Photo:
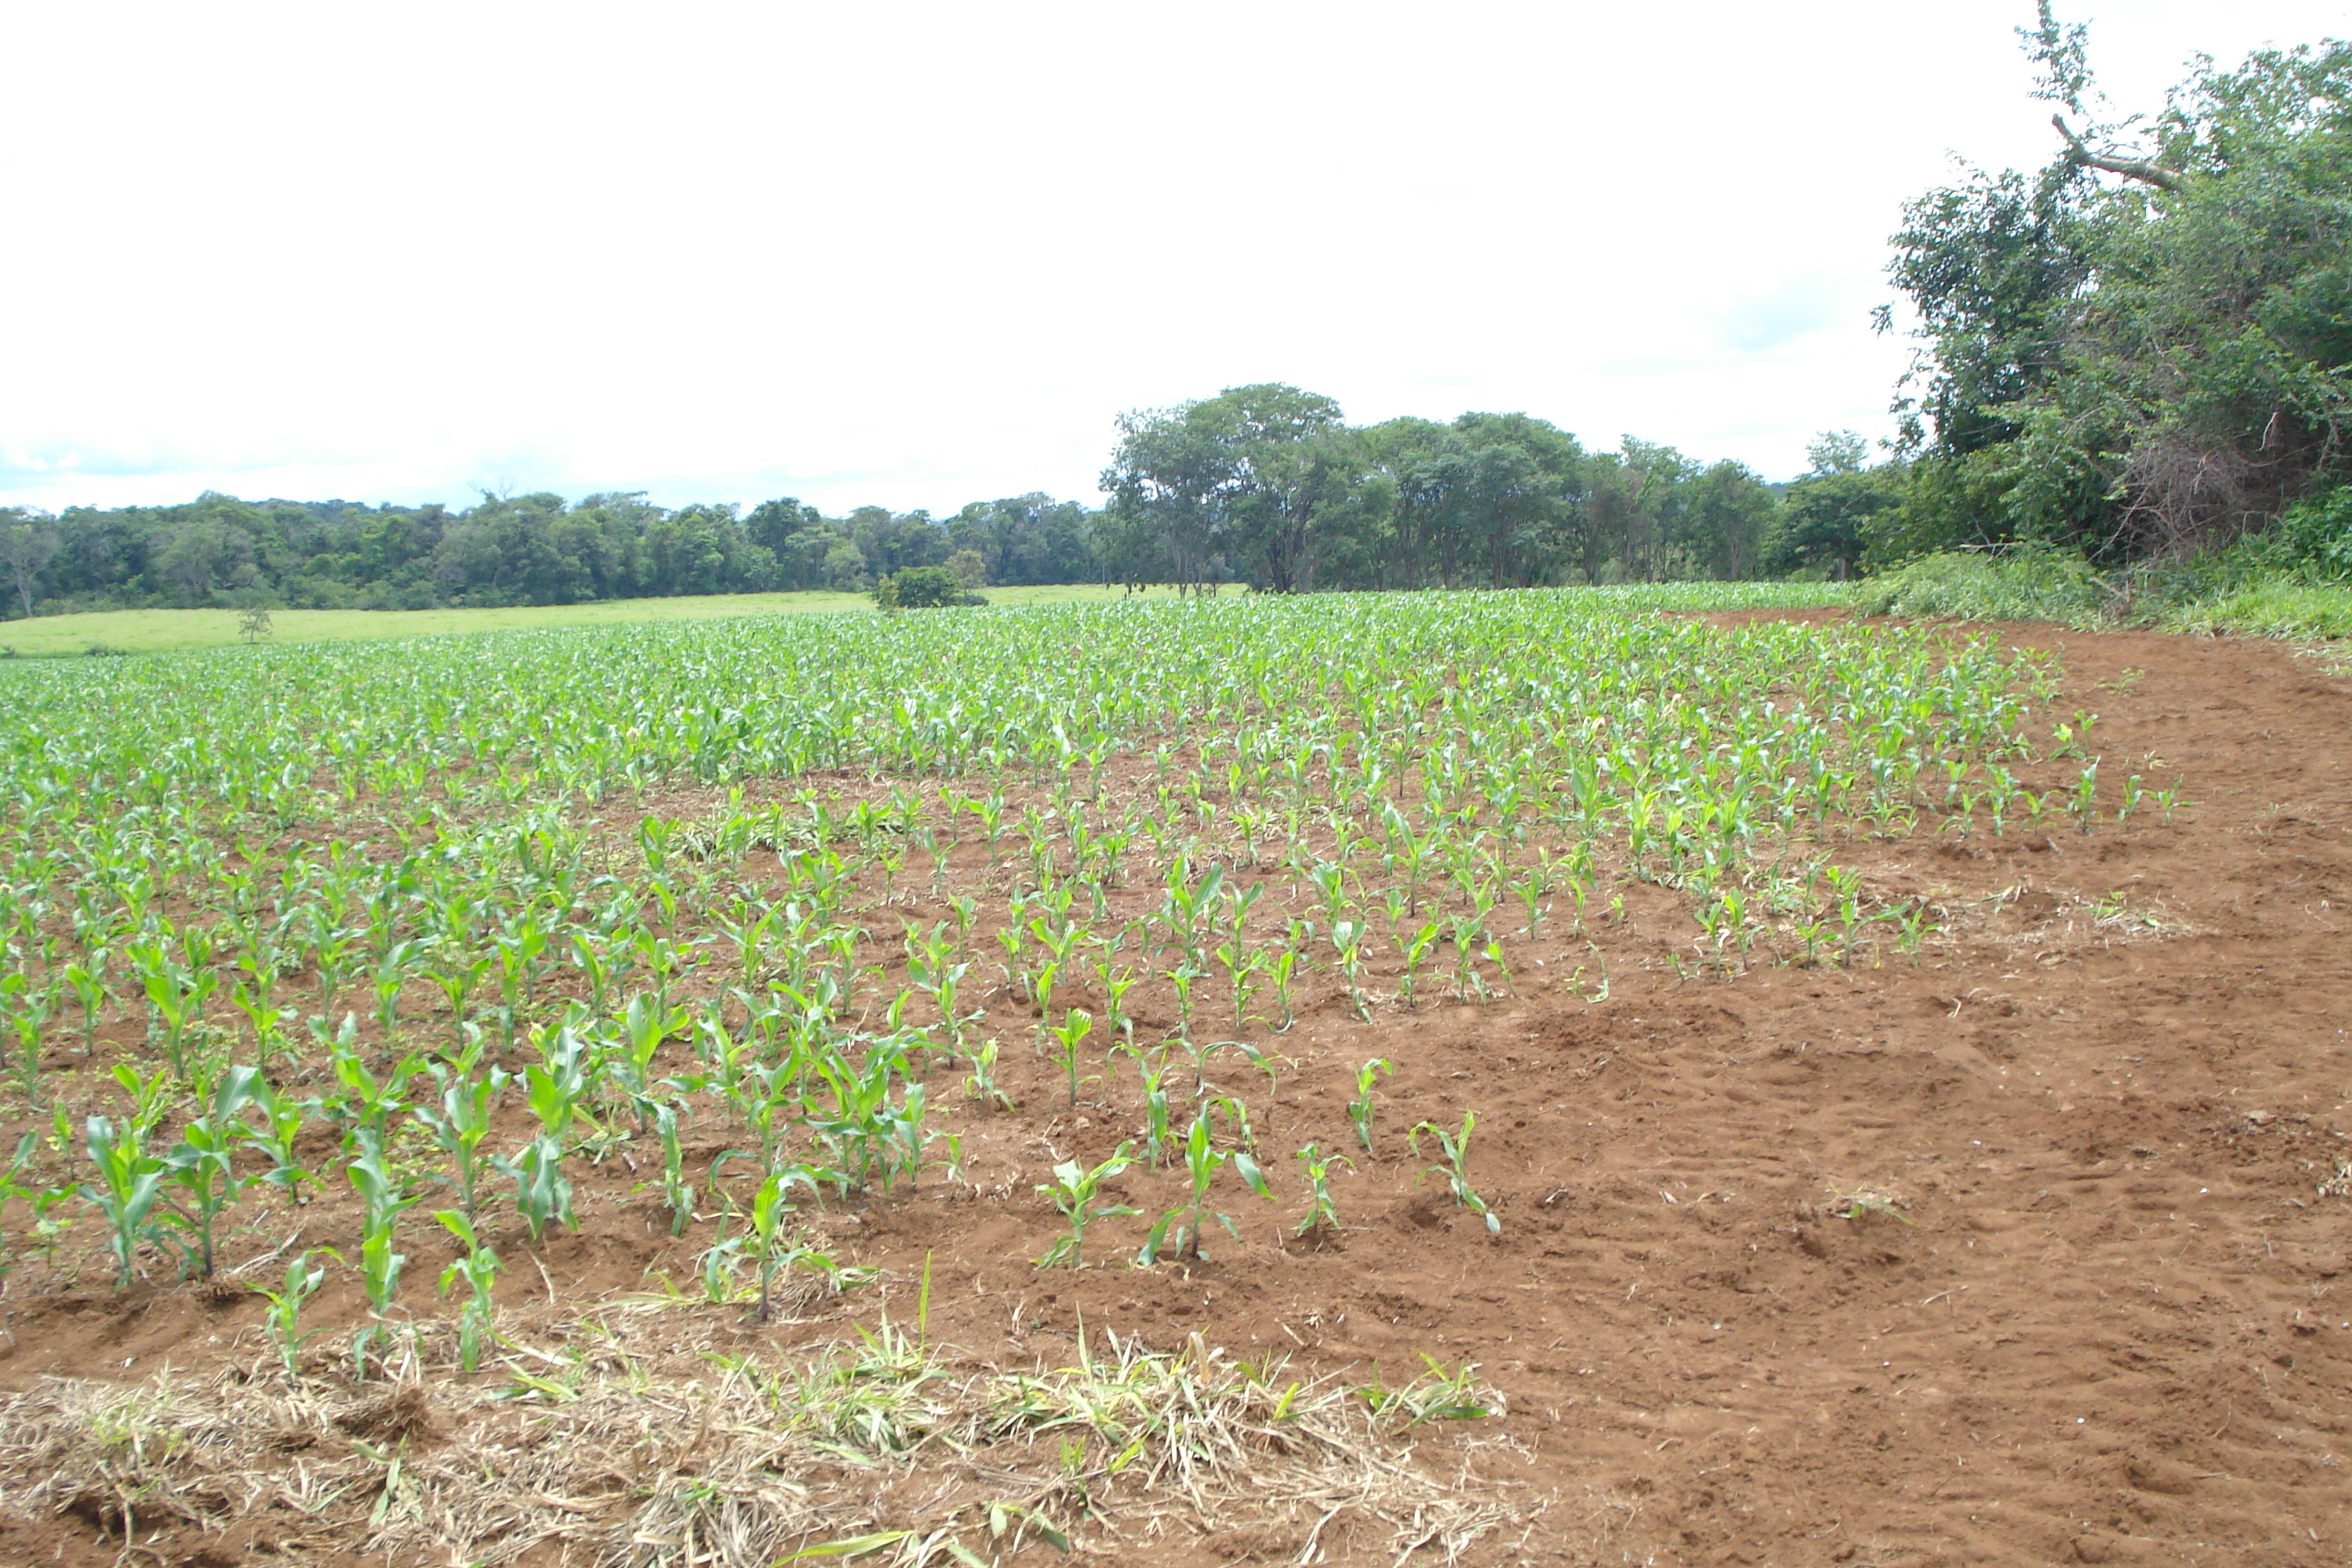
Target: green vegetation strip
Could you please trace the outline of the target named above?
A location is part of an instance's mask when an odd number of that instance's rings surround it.
[[[858,593],[802,592],[614,600],[561,605],[406,611],[275,610],[269,616],[268,641],[303,643],[804,614],[872,614],[877,609],[872,595]],[[40,658],[192,651],[239,644],[241,611],[234,609],[144,609],[58,615],[0,625],[0,657]],[[1116,602],[1135,596],[1121,589],[1086,585],[994,588],[985,597],[998,606]],[[1150,596],[1166,597],[1169,590],[1154,590]]]

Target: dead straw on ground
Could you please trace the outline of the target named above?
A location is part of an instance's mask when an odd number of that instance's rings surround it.
[[[1483,1536],[1532,1520],[1538,1506],[1502,1481],[1433,1475],[1414,1453],[1441,1428],[1403,1429],[1332,1379],[1293,1379],[1282,1362],[1236,1363],[1193,1337],[1171,1352],[1106,1334],[1072,1366],[1016,1372],[965,1363],[889,1322],[818,1352],[719,1351],[710,1315],[620,1304],[611,1315],[504,1337],[500,1363],[472,1380],[453,1377],[446,1335],[420,1330],[371,1382],[351,1382],[347,1348],[311,1354],[290,1378],[270,1359],[201,1379],[168,1372],[135,1386],[58,1378],[0,1400],[0,1508],[29,1520],[75,1514],[99,1535],[127,1543],[245,1528],[282,1552],[332,1544],[401,1562],[507,1563],[551,1541],[600,1568],[761,1568],[796,1557],[853,1556],[897,1565],[991,1563],[1028,1547],[1117,1551],[1243,1531],[1267,1553],[1301,1563],[1361,1552],[1453,1561]]]

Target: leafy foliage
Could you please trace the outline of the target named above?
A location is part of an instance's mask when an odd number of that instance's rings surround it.
[[[1344,588],[1511,587],[1565,583],[1755,576],[1775,503],[1768,486],[1736,462],[1704,467],[1670,447],[1627,437],[1617,453],[1588,454],[1573,436],[1528,414],[1465,414],[1448,425],[1406,417],[1363,428],[1347,426],[1332,399],[1271,383],[1228,389],[1214,397],[1123,416],[1121,441],[1101,482],[1112,498],[1101,519],[1104,574],[1116,581],[1170,581],[1194,590],[1238,580],[1274,594]]]
[[[2037,175],[1978,171],[1909,205],[1889,272],[1916,310],[1920,352],[1900,410],[1918,464],[1904,507],[1889,517],[1884,559],[1953,544],[2035,540],[2083,550],[2105,562],[2187,552],[2270,528],[2297,498],[2329,489],[2347,476],[2347,420],[2352,399],[2352,45],[2336,42],[2255,53],[2234,70],[2203,61],[2153,118],[2102,119],[2082,27],[2061,26],[2044,0],[2038,28],[2024,30],[2044,97],[2084,122],[2055,117],[2062,150]]]
[[[984,596],[970,592],[955,572],[945,566],[908,566],[881,579],[874,590],[877,605],[887,611],[984,605],[987,602]]]

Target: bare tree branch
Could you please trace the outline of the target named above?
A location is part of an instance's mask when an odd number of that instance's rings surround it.
[[[2068,127],[2062,115],[2053,114],[2052,123],[2068,142],[2072,161],[2089,167],[2149,184],[2168,191],[2179,191],[2183,180],[2179,173],[2145,160],[2117,158],[2092,152],[2080,137]]]

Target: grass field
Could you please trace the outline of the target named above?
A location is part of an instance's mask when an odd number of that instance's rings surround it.
[[[360,640],[505,630],[821,613],[875,613],[870,597],[851,593],[806,592],[618,600],[564,605],[413,611],[278,610],[273,616],[272,641],[280,644]],[[0,624],[0,647],[21,658],[78,657],[96,652],[135,653],[185,652],[236,644],[239,613],[229,609],[148,609],[42,616]],[[1123,589],[1082,584],[992,588],[985,593],[992,606],[1117,602],[1130,596]],[[1153,589],[1149,596],[1168,597],[1169,590]]]

